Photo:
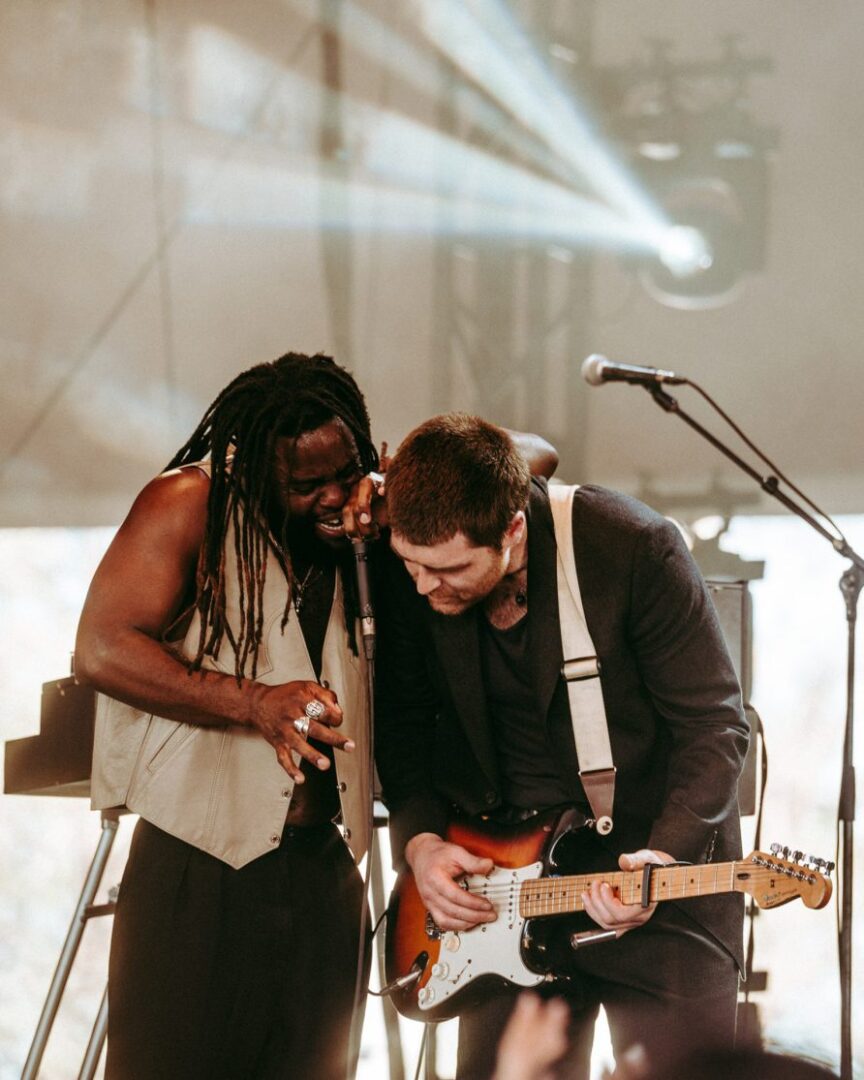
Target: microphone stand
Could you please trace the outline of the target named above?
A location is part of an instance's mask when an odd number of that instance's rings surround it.
[[[779,489],[779,479],[773,475],[763,476],[683,410],[677,400],[658,385],[644,385],[658,405],[666,412],[674,413],[759,484],[762,489],[799,517],[830,542],[833,548],[852,563],[841,576],[839,587],[845,601],[848,631],[847,640],[847,666],[846,709],[838,819],[842,841],[842,859],[838,874],[841,887],[841,906],[838,941],[841,1001],[841,1080],[852,1080],[852,1032],[851,1019],[852,993],[853,841],[855,810],[855,775],[853,762],[855,643],[858,598],[864,585],[864,559],[855,552],[844,539],[835,537],[803,507]]]

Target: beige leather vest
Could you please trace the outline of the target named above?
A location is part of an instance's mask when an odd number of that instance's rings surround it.
[[[91,795],[93,809],[125,807],[167,832],[238,868],[279,845],[294,784],[279,764],[271,746],[259,733],[235,726],[206,727],[177,722],[140,711],[99,694],[96,719]],[[344,624],[341,582],[337,572],[336,586],[323,648],[321,678],[335,692],[345,715],[340,731],[356,742],[354,753],[335,752],[344,837],[358,863],[368,849],[370,837],[370,747],[365,662],[351,652]],[[257,681],[271,685],[296,680],[316,680],[298,619],[292,610],[283,633],[280,628],[288,583],[272,551],[268,560],[263,596],[264,630],[258,656]],[[227,618],[232,626],[239,626],[238,580],[232,531],[226,538]],[[205,656],[203,667],[234,677],[234,654],[227,639],[223,641],[218,662]],[[195,654],[201,620],[196,612],[180,650],[190,659]]]

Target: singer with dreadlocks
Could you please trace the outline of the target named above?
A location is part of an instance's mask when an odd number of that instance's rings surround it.
[[[76,677],[99,690],[92,787],[94,808],[123,807],[139,815],[121,888],[114,923],[109,975],[108,1079],[119,1080],[267,1077],[344,1078],[361,933],[362,885],[355,865],[367,848],[370,792],[365,667],[357,654],[353,576],[343,570],[351,555],[342,526],[342,511],[357,479],[379,466],[363,398],[352,377],[327,357],[290,354],[242,373],[212,403],[189,441],[138,497],[96,572],[82,616],[76,646]]]

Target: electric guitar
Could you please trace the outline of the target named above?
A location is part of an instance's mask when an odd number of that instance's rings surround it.
[[[497,920],[465,931],[440,930],[425,907],[409,869],[398,877],[389,903],[385,965],[388,990],[398,1011],[405,1017],[434,1022],[452,1017],[481,995],[491,980],[528,988],[550,978],[548,959],[544,962],[543,930],[550,926],[537,920],[584,911],[581,896],[594,881],[608,882],[623,903],[651,903],[733,892],[748,893],[760,908],[773,908],[800,897],[809,908],[821,908],[830,901],[832,863],[773,845],[770,854],[755,852],[739,861],[715,864],[656,866],[646,871],[600,871],[557,877],[559,846],[588,831],[593,823],[575,810],[542,813],[515,827],[475,821],[453,821],[444,838],[482,857],[490,857],[495,865],[489,875],[467,875],[459,884],[467,890],[490,899],[498,914]]]

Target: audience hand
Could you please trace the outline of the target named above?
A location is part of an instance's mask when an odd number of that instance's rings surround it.
[[[570,1010],[563,1000],[554,998],[544,1002],[533,993],[522,993],[501,1038],[493,1080],[553,1080],[552,1066],[564,1055],[568,1045],[567,1032]]]

